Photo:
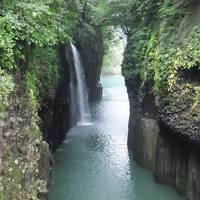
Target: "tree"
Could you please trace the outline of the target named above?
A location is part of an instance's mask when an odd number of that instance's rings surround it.
[[[91,24],[97,26],[102,26],[106,27],[110,26],[114,26],[117,28],[121,28],[125,34],[127,34],[132,30],[133,26],[133,13],[135,1],[133,0],[122,1],[120,0],[109,0],[111,1],[105,0],[78,0],[77,3],[79,10],[81,14],[81,18]]]

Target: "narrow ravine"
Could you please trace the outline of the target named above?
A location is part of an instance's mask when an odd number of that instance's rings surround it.
[[[182,199],[174,190],[167,186],[159,184],[155,182],[152,173],[137,165],[133,159],[133,154],[127,150],[127,140],[129,109],[129,105],[126,90],[123,79],[120,75],[106,76],[102,77],[102,82],[104,87],[103,100],[91,104],[92,125],[73,128],[68,134],[66,139],[57,151],[55,157],[57,163],[53,166],[49,188],[49,200],[148,200],[180,200]]]

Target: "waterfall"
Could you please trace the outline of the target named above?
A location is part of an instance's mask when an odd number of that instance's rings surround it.
[[[88,93],[86,83],[85,76],[79,53],[76,47],[72,44],[71,45],[72,51],[74,64],[75,76],[75,80],[76,84],[74,84],[74,80],[71,81],[71,92],[72,96],[74,96],[71,100],[72,107],[75,107],[77,125],[80,126],[82,126],[90,124],[91,120],[91,117],[89,108],[88,97]],[[74,110],[73,112],[73,118],[74,116]]]

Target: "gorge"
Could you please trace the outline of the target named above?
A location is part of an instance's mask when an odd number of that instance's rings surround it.
[[[47,1],[33,0],[25,1],[18,0],[14,1],[2,1],[0,15],[0,177],[0,200],[53,200],[76,199],[85,200],[96,199],[143,200],[147,199],[172,200],[186,199],[191,200],[200,200],[200,160],[199,155],[200,115],[200,87],[199,82],[200,42],[200,5],[198,0],[147,0],[110,1],[102,0],[82,0],[78,1],[64,0],[51,0]],[[108,47],[117,47],[117,43],[127,37],[127,43],[123,56],[123,62],[121,66],[123,78],[119,75],[101,76],[102,67],[109,68],[109,59],[112,64],[116,62],[113,52]],[[115,37],[119,30],[124,34]],[[91,107],[91,118],[88,111]],[[107,56],[112,53],[112,57]]]

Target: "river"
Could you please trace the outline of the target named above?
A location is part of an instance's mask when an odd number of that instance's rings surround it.
[[[171,187],[155,183],[152,173],[136,164],[133,158],[134,154],[128,151],[127,146],[128,119],[129,115],[129,104],[123,78],[118,75],[114,76],[106,76],[102,77],[102,81],[104,89],[103,100],[91,104],[92,125],[74,128],[70,130],[65,140],[55,154],[56,163],[53,167],[49,187],[49,200],[183,200]]]

